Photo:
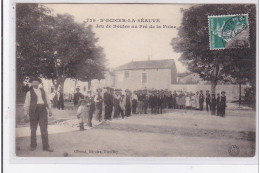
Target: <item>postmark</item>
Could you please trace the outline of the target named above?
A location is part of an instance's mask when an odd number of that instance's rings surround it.
[[[239,147],[236,145],[231,145],[230,147],[229,145],[228,151],[230,156],[231,156],[235,157],[239,155],[240,151]]]
[[[210,46],[210,50],[224,49],[235,48],[247,48],[250,46],[249,41],[249,29],[248,14],[237,14],[239,15],[235,15],[213,16],[208,16],[209,26],[209,34]]]

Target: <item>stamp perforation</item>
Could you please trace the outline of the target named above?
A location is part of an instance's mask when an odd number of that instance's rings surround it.
[[[238,14],[234,14],[222,15],[208,15],[208,26],[209,42],[209,49],[212,50],[221,50],[226,49],[225,47],[221,48],[211,48],[212,41],[211,38],[210,23],[210,19],[213,18],[229,17],[242,16],[240,15],[247,16],[247,27],[249,31],[248,36],[250,39],[250,27],[249,20],[248,15],[249,17],[248,13],[242,14],[244,13],[240,14],[242,13]],[[237,49],[234,47],[230,47],[232,48],[228,48],[231,49]],[[250,47],[250,43],[249,41],[249,45]]]

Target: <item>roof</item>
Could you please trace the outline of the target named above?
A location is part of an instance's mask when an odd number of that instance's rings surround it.
[[[170,69],[174,66],[175,68],[175,63],[174,59],[167,59],[163,60],[155,60],[139,61],[133,61],[129,63],[122,65],[114,69],[117,70],[126,70],[143,69]]]

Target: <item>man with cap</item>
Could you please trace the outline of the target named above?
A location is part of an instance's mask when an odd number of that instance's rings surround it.
[[[220,95],[221,94],[217,93],[216,105],[217,109],[217,116],[220,116]]]
[[[133,93],[132,100],[132,113],[135,114],[136,114],[137,105],[137,101],[138,99],[136,93],[138,92],[134,91]]]
[[[208,89],[206,92],[206,107],[207,113],[210,109],[211,111],[211,99],[210,94]]]
[[[102,111],[103,103],[102,90],[103,89],[99,88],[97,90],[97,96],[96,94],[95,98],[97,113],[97,119],[100,123],[102,119]]]
[[[113,97],[112,97],[111,92],[109,86],[108,88],[107,86],[104,94],[105,113],[105,120],[111,120],[111,113],[112,113],[111,109],[114,109],[110,107],[113,107],[113,101],[112,103]],[[112,98],[111,100],[111,96]]]
[[[204,100],[204,95],[202,90],[200,91],[199,100],[200,109],[202,112],[203,108]]]
[[[131,117],[131,106],[132,108],[131,101],[131,94],[130,90],[126,89],[125,91],[126,95],[125,99],[126,99],[125,114],[125,116],[129,117],[130,115]]]
[[[113,111],[114,97],[113,98],[114,92],[114,88],[110,88],[109,99],[110,104],[109,109],[109,114],[108,119],[111,120]]]
[[[48,123],[48,115],[47,108],[49,111],[49,116],[52,116],[52,113],[50,101],[47,96],[46,92],[41,88],[39,88],[40,82],[41,84],[41,79],[39,78],[32,78],[28,81],[30,82],[32,87],[30,89],[26,94],[24,109],[25,119],[29,118],[30,122],[31,136],[31,151],[35,150],[37,146],[37,142],[36,133],[38,125],[39,123],[41,134],[42,142],[42,146],[44,151],[53,152],[53,149],[50,148],[48,140],[48,133],[47,129]]]
[[[220,103],[220,115],[221,117],[225,117],[225,110],[227,106],[226,105],[226,99],[225,92],[223,91],[221,92]]]
[[[113,103],[114,107],[114,114],[113,118],[116,119],[118,119],[118,117],[120,113],[120,98],[121,98],[120,94],[120,90],[118,89],[116,89],[114,95],[113,94],[114,99]]]
[[[80,99],[84,99],[84,95],[81,93],[80,92],[80,88],[76,88],[76,94],[75,92],[73,100],[75,108],[77,109],[78,105]]]
[[[93,97],[92,92],[93,91],[89,90],[88,89],[86,99],[89,100],[90,108],[88,120],[88,123],[87,123],[89,127],[92,127],[92,121],[93,115],[95,111],[95,106],[94,95]]]

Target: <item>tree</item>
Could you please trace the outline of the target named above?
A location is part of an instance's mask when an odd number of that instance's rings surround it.
[[[50,10],[41,6],[34,4],[21,3],[16,5],[16,64],[16,78],[17,94],[19,94],[21,90],[20,89],[22,85],[24,80],[28,77],[35,77],[39,76],[39,68],[40,62],[38,58],[34,58],[38,56],[39,52],[40,45],[39,36],[42,35],[41,30],[41,23],[43,20],[47,20]]]
[[[187,65],[188,68],[191,72],[198,73],[202,79],[206,80],[211,82],[211,92],[215,93],[216,88],[218,81],[227,79],[225,78],[229,76],[240,78],[247,78],[251,83],[255,85],[256,63],[256,42],[255,38],[256,30],[256,6],[254,5],[220,4],[222,5],[206,4],[208,5],[196,5],[186,10],[183,10],[183,17],[181,25],[178,29],[178,33],[179,37],[173,38],[171,44],[176,52],[181,52],[180,61]],[[227,49],[219,50],[209,50],[209,43],[208,16],[217,15],[228,15],[231,14],[249,14],[250,44],[250,48]],[[236,67],[240,73],[236,77],[233,68]]]
[[[105,56],[102,48],[96,46],[98,40],[92,30],[92,25],[87,26],[86,23],[78,23],[74,21],[73,17],[67,14],[54,16],[48,14],[49,10],[43,7],[39,7],[36,5],[31,6],[30,4],[26,4],[28,10],[23,10],[24,15],[32,17],[34,11],[39,11],[39,8],[43,8],[41,16],[36,16],[34,23],[25,17],[19,18],[17,22],[20,23],[26,23],[26,28],[22,25],[18,34],[22,36],[24,33],[28,41],[24,42],[22,38],[17,40],[18,53],[17,59],[21,59],[23,61],[17,61],[17,66],[22,67],[17,69],[17,73],[22,73],[22,76],[37,76],[52,80],[56,89],[60,86],[61,91],[63,91],[65,80],[69,78],[82,80],[84,76],[88,80],[96,78],[104,78],[103,72],[105,68]]]

